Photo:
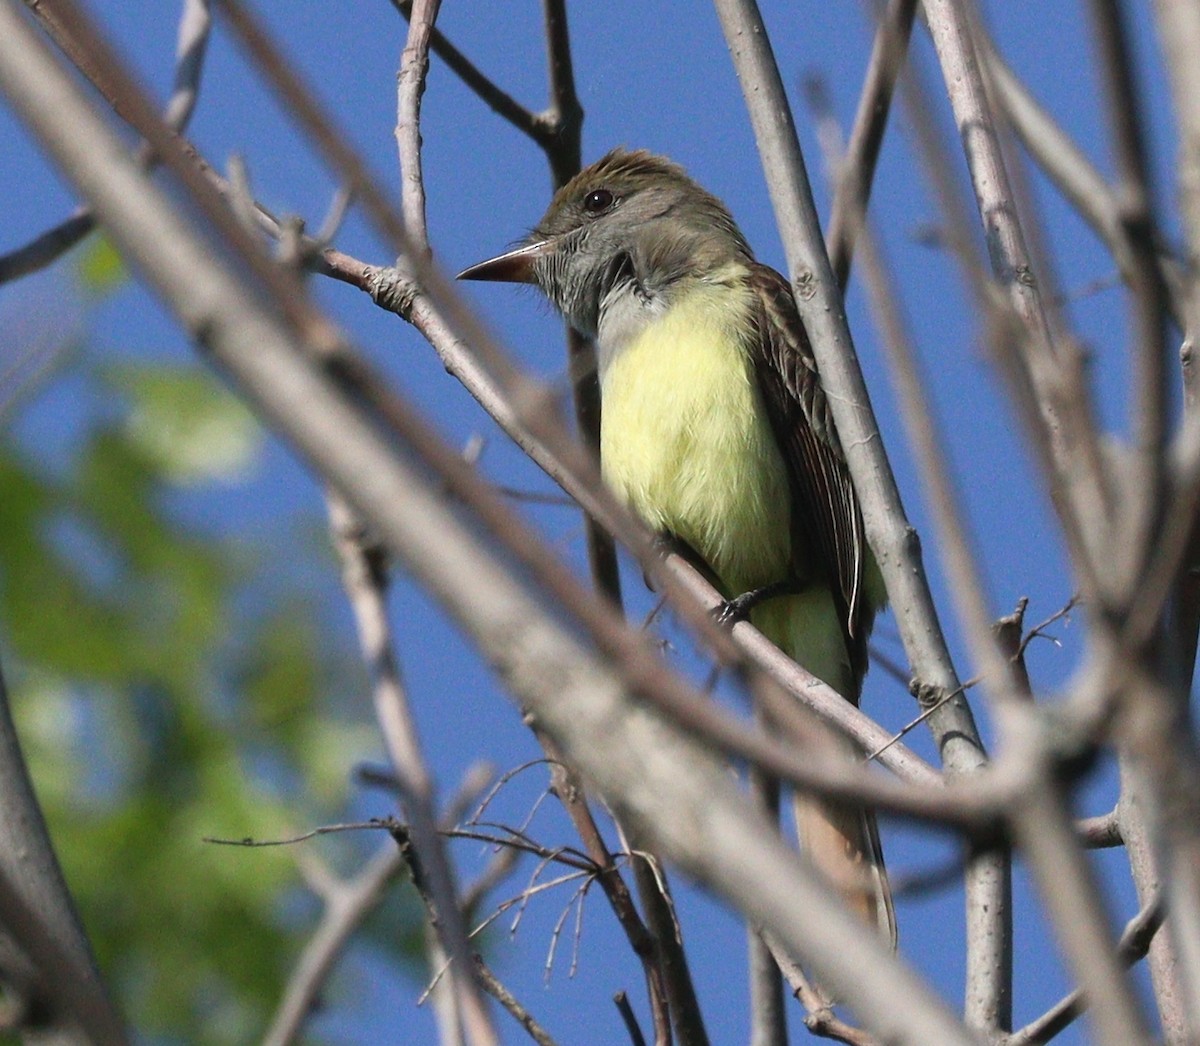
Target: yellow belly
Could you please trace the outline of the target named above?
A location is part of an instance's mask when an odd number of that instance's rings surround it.
[[[749,291],[727,285],[698,287],[647,327],[611,360],[603,376],[601,455],[604,476],[620,497],[654,529],[678,536],[698,552],[718,576],[729,596],[786,578],[790,568],[790,497],[784,465],[768,422],[746,352],[737,336],[738,322],[750,309]]]
[[[771,430],[747,354],[737,339],[738,322],[750,310],[749,292],[726,287],[697,289],[649,326],[611,359],[602,377],[601,465],[607,483],[651,528],[684,539],[715,572],[727,598],[788,578],[792,572],[789,490],[784,463]],[[828,587],[819,584],[798,595],[770,600],[752,613],[752,621],[790,656],[853,700],[858,685],[843,640],[839,614]]]

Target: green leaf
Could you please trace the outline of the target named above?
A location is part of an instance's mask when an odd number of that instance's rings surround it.
[[[213,480],[234,482],[246,479],[256,465],[263,441],[262,431],[248,410],[205,371],[192,367],[174,367],[162,365],[126,364],[109,370],[109,380],[129,397],[132,409],[126,419],[127,438],[174,484],[186,487]]]

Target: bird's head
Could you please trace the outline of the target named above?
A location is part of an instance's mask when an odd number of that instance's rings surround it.
[[[658,293],[680,280],[699,277],[737,259],[748,260],[751,253],[730,214],[721,201],[694,182],[678,165],[643,150],[631,151],[618,148],[583,170],[557,192],[543,218],[519,247],[463,270],[458,278],[537,284],[577,330],[595,335],[601,303],[616,287],[630,284],[649,296]]]

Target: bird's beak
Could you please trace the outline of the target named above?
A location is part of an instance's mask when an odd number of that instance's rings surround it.
[[[534,275],[534,264],[536,260],[553,253],[555,246],[553,240],[544,240],[511,250],[503,254],[468,267],[457,275],[456,279],[504,282],[527,283],[531,284],[536,282]]]

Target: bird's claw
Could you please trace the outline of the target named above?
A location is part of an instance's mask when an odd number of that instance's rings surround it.
[[[731,627],[739,622],[747,620],[752,610],[759,600],[757,592],[748,592],[736,597],[723,601],[711,610],[711,615],[717,624],[724,627]]]
[[[731,599],[726,600],[712,610],[712,615],[719,625],[731,626],[741,621],[748,620],[752,611],[761,604],[778,597],[795,594],[798,590],[796,583],[792,578],[745,592]]]

